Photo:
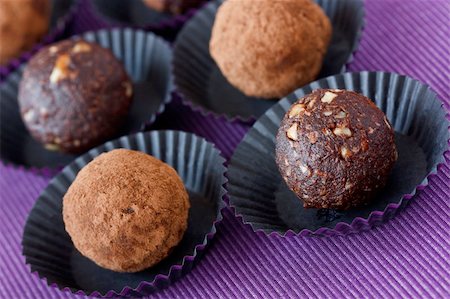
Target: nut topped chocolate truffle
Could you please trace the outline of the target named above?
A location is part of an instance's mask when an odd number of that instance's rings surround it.
[[[145,153],[124,149],[117,149],[107,153],[103,153],[88,164],[79,172],[63,199],[63,218],[66,229],[78,251],[102,267],[119,272],[137,272],[152,266],[164,259],[181,240],[187,227],[188,212],[190,206],[188,194],[182,181],[175,170],[165,163]]]
[[[248,96],[267,98],[279,98],[284,96],[301,86],[315,79],[319,72],[330,41],[332,30],[331,24],[328,18],[319,6],[311,0],[286,0],[282,1],[264,0],[255,1],[239,0],[227,0],[220,6],[215,19],[210,42],[210,53],[223,74],[231,84]]]
[[[46,47],[33,57],[25,68],[19,90],[18,100],[23,121],[33,137],[44,145],[48,150],[58,150],[71,153],[80,153],[113,137],[118,133],[128,114],[133,92],[132,84],[122,64],[110,51],[97,44],[81,40],[66,40]]]
[[[282,120],[276,139],[276,160],[281,174],[290,189],[303,201],[304,207],[309,208],[320,208],[347,209],[368,204],[374,197],[377,191],[385,185],[389,174],[397,158],[397,154],[394,138],[394,132],[384,113],[368,98],[355,92],[342,90],[318,90],[300,99],[291,107]]]

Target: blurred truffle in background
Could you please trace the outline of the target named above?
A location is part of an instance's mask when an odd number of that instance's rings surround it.
[[[182,14],[190,9],[198,7],[202,3],[206,0],[143,0],[146,5],[150,8],[155,10],[161,12],[169,13],[175,15]]]
[[[283,1],[263,0],[254,1],[228,0],[223,3],[218,10],[212,32],[210,43],[210,53],[223,74],[231,84],[248,96],[264,98],[282,98],[299,87],[316,79],[320,71],[331,38],[332,28],[330,21],[319,5],[310,0],[287,0]]]
[[[19,56],[24,51],[31,49],[33,45],[41,39],[48,31],[50,22],[51,6],[51,0],[0,0],[0,65],[4,65],[10,60]]]

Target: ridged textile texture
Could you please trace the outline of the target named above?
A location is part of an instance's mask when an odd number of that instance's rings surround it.
[[[317,238],[289,236],[285,238],[255,234],[227,211],[213,242],[203,258],[191,272],[168,288],[155,294],[155,298],[344,298],[450,298],[450,154],[446,153],[446,161],[430,179],[427,187],[411,200],[410,205],[387,223],[369,231],[343,237]],[[449,29],[450,2],[446,0],[365,0],[366,23],[360,45],[349,70],[389,71],[408,75],[430,85],[439,95],[448,111],[450,107],[450,77],[449,62],[450,52]],[[0,298],[84,298],[49,287],[26,267],[20,244],[25,220],[34,202],[50,179],[33,172],[0,165]],[[238,123],[230,124],[223,119],[205,118],[174,101],[159,118],[153,128],[184,129],[214,141],[228,158],[248,128]],[[83,16],[78,15],[75,21],[87,22]],[[86,22],[77,27],[85,27]]]

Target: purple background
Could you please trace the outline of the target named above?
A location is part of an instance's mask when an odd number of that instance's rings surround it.
[[[160,298],[175,297],[201,298],[222,297],[248,298],[253,297],[377,297],[450,297],[450,154],[446,153],[446,163],[438,168],[438,174],[431,176],[429,185],[412,200],[411,204],[391,221],[370,231],[343,237],[322,238],[266,236],[252,233],[249,227],[244,225],[229,212],[225,210],[225,220],[220,224],[216,238],[204,257],[192,272],[168,288],[153,295]],[[411,76],[428,84],[439,94],[447,111],[450,107],[450,29],[449,24],[450,0],[366,0],[366,24],[360,46],[350,67],[351,71],[368,70],[391,71]],[[50,178],[0,164],[0,298],[82,298],[50,287],[35,274],[30,274],[22,256],[20,242],[25,219],[39,193],[43,190]],[[244,125],[226,123],[223,119],[205,118],[176,102],[169,105],[154,127],[183,129],[194,132],[215,142],[228,158],[247,129]],[[77,30],[87,29],[87,12],[82,10],[73,27]]]

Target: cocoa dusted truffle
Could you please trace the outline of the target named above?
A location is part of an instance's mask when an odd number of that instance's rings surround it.
[[[171,14],[176,15],[184,13],[190,9],[198,7],[202,3],[206,0],[143,0],[146,5],[150,8],[160,12],[166,12]]]
[[[281,174],[288,186],[303,202],[305,208],[320,208],[347,209],[366,205],[372,200],[379,189],[385,186],[389,174],[397,158],[397,154],[394,138],[394,132],[384,113],[368,98],[355,92],[342,90],[317,90],[312,93],[300,99],[291,107],[282,120],[276,139],[276,160]]]
[[[25,68],[19,90],[18,100],[23,121],[33,137],[40,142],[44,144],[47,149],[73,153],[81,153],[115,136],[126,119],[132,98],[132,84],[122,64],[109,49],[104,48],[97,44],[81,40],[66,40],[46,47],[33,57]]]
[[[210,43],[210,51],[211,55],[228,81],[248,96],[267,98],[279,98],[288,94],[297,88],[315,79],[319,73],[330,40],[332,29],[328,18],[319,6],[310,0],[287,0],[283,1],[263,0],[256,1],[238,0],[227,0],[219,7],[213,28]]]
[[[11,59],[15,58],[21,54],[21,52],[28,50],[48,32],[50,20],[51,4],[51,0],[0,0],[0,65],[6,63]]]
[[[100,155],[88,164],[81,170],[63,198],[63,218],[66,229],[78,251],[102,267],[119,272],[137,272],[152,266],[164,259],[181,240],[187,227],[188,211],[190,206],[188,195],[182,181],[174,169],[160,160],[141,152],[123,149],[118,149]]]

